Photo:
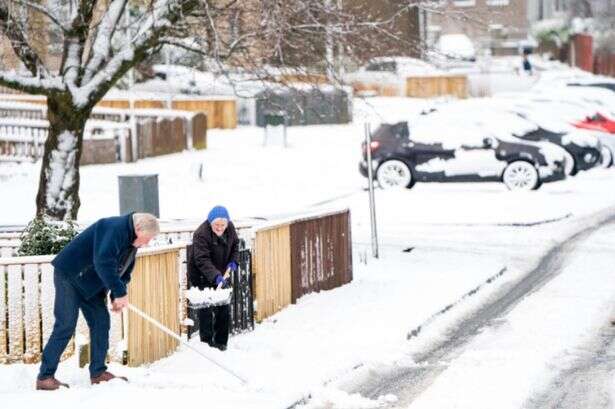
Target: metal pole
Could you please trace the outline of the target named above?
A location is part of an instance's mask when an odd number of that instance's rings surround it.
[[[365,123],[365,134],[366,152],[367,160],[368,182],[369,193],[370,211],[371,233],[372,254],[374,258],[379,258],[378,250],[377,227],[376,221],[375,202],[373,179],[372,159],[371,152],[371,131],[369,123]]]
[[[207,360],[217,366],[224,371],[228,373],[237,379],[243,384],[247,384],[247,380],[237,374],[212,358],[206,355],[188,343],[182,340],[181,337],[176,334],[168,328],[147,314],[131,304],[128,304],[128,308],[135,313],[152,324],[163,332],[180,342],[183,345]]]

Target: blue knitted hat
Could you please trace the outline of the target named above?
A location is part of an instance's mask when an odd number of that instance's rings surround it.
[[[219,218],[225,219],[230,222],[230,217],[228,212],[226,208],[222,206],[216,206],[212,208],[207,217],[207,220],[211,223],[215,220]]]

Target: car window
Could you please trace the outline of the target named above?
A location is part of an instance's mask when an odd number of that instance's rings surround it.
[[[371,63],[366,67],[366,71],[387,72],[391,72],[395,73],[396,71],[396,66],[395,61],[384,61],[382,62],[377,62]]]
[[[374,139],[384,140],[388,139],[401,140],[408,140],[409,136],[408,123],[404,121],[399,123],[391,124],[383,124],[379,126],[373,134],[372,137]]]

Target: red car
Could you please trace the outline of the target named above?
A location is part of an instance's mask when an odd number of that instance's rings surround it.
[[[574,122],[573,125],[578,128],[582,129],[586,129],[599,131],[611,133],[615,133],[615,121],[612,120],[599,113],[594,114],[596,115],[586,117],[586,119],[581,121]]]

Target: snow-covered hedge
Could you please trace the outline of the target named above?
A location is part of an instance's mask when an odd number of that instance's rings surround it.
[[[44,218],[34,218],[28,225],[20,238],[21,244],[17,252],[19,256],[51,255],[59,253],[78,233],[75,225],[71,222],[53,222]]]

